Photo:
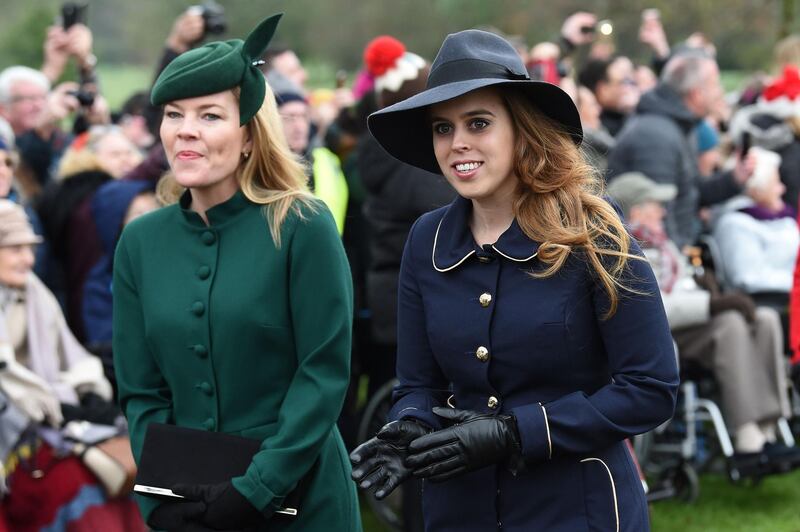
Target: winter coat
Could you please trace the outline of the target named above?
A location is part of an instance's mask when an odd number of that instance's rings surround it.
[[[705,324],[711,319],[710,308],[710,292],[702,288],[697,284],[687,259],[670,239],[662,239],[657,243],[653,240],[647,238],[645,234],[634,230],[634,234],[651,266],[658,283],[668,322],[672,330]]]
[[[416,219],[423,214],[451,202],[456,193],[442,177],[403,163],[389,155],[371,135],[365,135],[361,140],[358,151],[358,169],[362,182],[367,190],[364,212],[371,229],[371,262],[367,277],[367,291],[368,305],[372,313],[372,330],[374,339],[383,344],[396,344],[397,300],[397,283],[403,249],[409,230]]]
[[[731,286],[747,293],[770,292],[779,292],[788,293],[792,286],[794,268],[800,244],[800,230],[794,217],[786,216],[769,220],[760,220],[745,212],[733,211],[722,215],[714,228],[713,235],[719,246],[726,280]]]
[[[90,345],[103,345],[110,344],[112,337],[112,298],[111,287],[113,272],[113,260],[114,252],[123,224],[124,219],[130,205],[136,196],[152,187],[148,181],[122,181],[115,180],[106,183],[97,190],[90,204],[92,216],[102,248],[102,255],[89,272],[83,289],[82,306],[83,321],[86,334],[86,342]]]
[[[264,441],[244,475],[232,479],[234,487],[260,511],[273,511],[303,478],[310,478],[296,518],[289,522],[275,517],[261,530],[360,532],[358,505],[347,454],[336,426],[348,384],[353,306],[351,281],[346,257],[331,214],[321,202],[314,202],[315,211],[303,206],[303,217],[291,211],[281,228],[280,247],[274,245],[264,207],[251,202],[240,192],[206,212],[209,224],[188,207],[192,197],[186,192],[179,203],[142,216],[125,226],[115,254],[113,288],[114,298],[113,349],[120,403],[128,419],[133,453],[138,461],[146,429],[151,422],[170,423],[189,428],[221,432]],[[146,519],[158,502],[142,498],[139,502]]]
[[[62,181],[50,183],[39,199],[36,207],[44,228],[45,236],[51,247],[52,258],[55,262],[55,276],[53,290],[58,297],[66,302],[65,315],[68,323],[78,340],[82,342],[86,339],[82,316],[82,301],[84,284],[89,271],[102,255],[102,251],[91,214],[90,203],[95,191],[104,183],[112,179],[109,174],[99,171],[88,171],[73,175]]]
[[[459,196],[452,204],[422,216],[410,231],[401,266],[398,315],[398,380],[390,419],[413,418],[437,428],[442,426],[431,407],[448,405],[489,414],[514,414],[521,438],[521,453],[528,467],[514,475],[501,464],[480,469],[441,483],[423,483],[423,511],[428,532],[532,531],[649,530],[648,511],[641,482],[624,439],[652,429],[672,417],[678,380],[674,350],[656,282],[646,260],[631,260],[624,282],[641,294],[623,294],[613,318],[603,319],[610,301],[587,261],[577,253],[569,257],[557,274],[543,279],[529,275],[545,267],[537,258],[539,244],[526,237],[516,220],[493,245],[477,246],[469,228],[470,201]],[[641,253],[634,242],[632,252]]]
[[[668,234],[679,247],[696,242],[701,228],[698,212],[699,207],[723,201],[739,193],[741,189],[729,172],[702,179],[698,168],[696,140],[693,131],[699,121],[686,107],[677,93],[665,85],[660,85],[653,90],[643,95],[634,116],[630,118],[617,138],[617,144],[608,157],[608,168],[609,182],[622,173],[635,171],[642,172],[656,182],[674,184],[678,190],[676,198],[667,204],[667,216],[665,222]]]

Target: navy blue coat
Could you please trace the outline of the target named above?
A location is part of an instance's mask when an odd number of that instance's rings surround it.
[[[678,376],[672,341],[655,278],[646,261],[630,260],[626,283],[642,295],[622,292],[618,310],[612,318],[603,320],[609,299],[587,263],[574,253],[555,276],[537,280],[528,273],[544,268],[536,258],[538,245],[523,233],[516,221],[492,246],[477,247],[468,226],[471,202],[459,197],[450,205],[422,216],[412,228],[402,259],[399,293],[397,387],[390,419],[415,418],[436,427],[442,426],[431,407],[447,405],[481,412],[512,413],[516,416],[527,469],[514,476],[502,465],[488,467],[442,483],[424,482],[423,501],[426,530],[441,532],[503,530],[520,532],[606,530],[643,531],[649,528],[646,501],[637,471],[623,439],[655,428],[673,415]],[[633,253],[642,254],[634,243]]]

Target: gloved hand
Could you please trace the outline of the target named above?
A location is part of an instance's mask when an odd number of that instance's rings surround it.
[[[410,445],[406,465],[413,470],[413,475],[435,481],[443,481],[494,464],[518,459],[521,453],[520,437],[514,416],[505,414],[499,415],[486,414],[472,411],[435,407],[433,411],[436,415],[455,422],[452,426],[432,433],[414,440]]]
[[[181,495],[192,501],[199,501],[204,506],[205,510],[199,517],[193,519],[199,523],[207,526],[214,530],[237,530],[266,523],[267,517],[256,509],[239,491],[234,488],[231,481],[208,485],[186,484],[177,484],[171,488],[174,493]]]
[[[180,532],[198,531],[203,529],[196,524],[195,520],[200,518],[205,510],[206,506],[203,502],[190,501],[188,502],[174,502],[164,503],[153,510],[147,522],[149,527],[156,530],[164,530]]]
[[[350,455],[350,459],[353,465],[352,478],[358,483],[360,488],[365,489],[376,486],[375,497],[380,500],[386,497],[401,483],[411,477],[411,470],[404,465],[404,461],[408,454],[408,446],[412,441],[429,433],[430,429],[422,424],[413,420],[406,419],[391,422],[384,426],[375,437],[360,445]]]
[[[81,420],[106,425],[114,425],[117,417],[121,415],[121,410],[112,401],[107,401],[93,392],[89,392],[80,397],[80,405],[74,405],[62,403],[61,408],[65,422],[76,420]]]
[[[63,419],[59,400],[52,388],[46,381],[15,360],[14,353],[10,345],[2,344],[0,348],[0,359],[5,365],[0,371],[0,387],[10,400],[30,419],[36,422],[46,423],[54,427],[59,427]]]
[[[724,311],[733,310],[740,312],[749,323],[755,322],[755,317],[756,305],[750,297],[742,293],[734,292],[732,293],[720,294],[711,296],[709,306],[710,314],[714,316]]]

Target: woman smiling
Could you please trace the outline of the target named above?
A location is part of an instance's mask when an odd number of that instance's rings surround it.
[[[184,530],[361,530],[354,487],[349,481],[344,446],[335,425],[348,384],[351,332],[352,290],[347,261],[331,214],[305,190],[305,175],[286,144],[273,98],[255,62],[269,42],[280,16],[264,20],[245,41],[213,42],[179,56],[163,71],[152,90],[153,103],[165,106],[160,135],[177,185],[185,189],[177,203],[137,219],[125,228],[115,256],[113,347],[121,403],[129,421],[134,454],[139,459],[147,426],[155,422],[240,436],[262,441],[245,474],[214,484],[167,486],[186,499],[159,505],[152,499],[139,501],[151,527]],[[304,486],[298,517],[288,518],[275,513],[298,484]]]
[[[641,483],[623,439],[660,425],[672,415],[678,379],[671,339],[654,276],[611,205],[603,197],[600,182],[577,148],[582,138],[578,113],[569,97],[555,85],[530,80],[514,48],[495,34],[470,30],[448,36],[433,64],[426,91],[370,116],[370,131],[389,153],[409,164],[444,175],[460,196],[450,205],[422,216],[411,230],[404,253],[399,282],[397,377],[390,422],[373,438],[351,453],[356,481],[382,498],[411,476],[423,478],[423,511],[427,530],[443,531],[648,530],[647,507]]]

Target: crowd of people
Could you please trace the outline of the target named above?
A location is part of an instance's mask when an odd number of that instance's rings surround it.
[[[800,449],[780,441],[778,423],[795,417],[800,386],[800,232],[797,209],[800,196],[800,37],[790,36],[775,45],[775,62],[732,94],[723,92],[713,44],[701,32],[672,44],[656,10],[644,11],[638,38],[653,59],[638,65],[598,32],[596,15],[580,11],[566,18],[556,41],[533,45],[488,28],[499,44],[477,33],[456,34],[500,58],[509,42],[516,51],[507,68],[512,80],[550,84],[569,97],[568,111],[545,118],[565,128],[580,143],[581,167],[573,170],[575,182],[592,172],[600,186],[597,193],[617,211],[632,239],[630,260],[614,267],[608,262],[615,252],[628,257],[628,244],[587,193],[581,206],[549,199],[555,188],[578,195],[564,183],[543,186],[531,175],[529,209],[561,209],[564,220],[582,209],[604,221],[587,239],[543,234],[531,256],[519,242],[535,233],[536,213],[507,220],[516,236],[497,230],[495,213],[442,175],[440,153],[430,152],[428,116],[419,109],[435,109],[434,150],[470,105],[527,112],[505,92],[481,93],[483,100],[463,100],[465,91],[415,106],[407,104],[458,78],[441,51],[437,65],[392,36],[378,36],[364,46],[363,65],[350,84],[331,89],[311,89],[301,58],[289,46],[272,44],[249,64],[269,86],[248,117],[281,130],[257,139],[251,129],[231,160],[243,177],[252,168],[273,170],[281,184],[239,179],[233,201],[193,218],[188,205],[204,201],[177,166],[173,146],[189,137],[177,120],[194,115],[223,122],[228,103],[244,115],[253,88],[237,80],[234,103],[214,100],[221,118],[173,102],[215,96],[169,81],[206,64],[206,27],[201,13],[191,9],[177,16],[156,65],[153,88],[132,94],[119,109],[110,109],[98,79],[91,30],[84,24],[51,27],[46,34],[43,65],[14,65],[0,72],[0,455],[5,483],[0,504],[0,530],[145,530],[147,526],[128,489],[118,490],[126,459],[99,466],[85,449],[99,441],[83,422],[106,428],[105,438],[126,439],[130,428],[136,456],[144,423],[171,419],[162,412],[165,390],[181,380],[179,367],[132,360],[136,353],[114,353],[121,334],[145,350],[183,350],[169,319],[157,326],[147,320],[183,305],[198,317],[212,310],[246,322],[259,320],[259,337],[206,331],[209,340],[188,346],[200,362],[217,341],[244,342],[240,347],[255,354],[264,338],[279,345],[290,320],[307,320],[303,338],[329,336],[346,345],[342,330],[353,326],[349,385],[331,373],[343,397],[305,392],[328,405],[325,414],[337,423],[346,449],[354,450],[361,407],[359,384],[366,375],[368,396],[398,376],[393,417],[402,421],[404,410],[450,405],[456,395],[458,413],[417,415],[403,426],[384,429],[383,438],[433,470],[412,475],[406,459],[400,467],[407,493],[418,493],[420,478],[448,476],[450,471],[402,438],[410,436],[433,446],[443,418],[469,424],[483,392],[457,368],[422,358],[451,342],[468,343],[467,322],[484,323],[465,306],[498,310],[497,283],[524,286],[514,273],[498,273],[482,294],[460,295],[452,308],[432,303],[435,272],[464,276],[495,259],[522,263],[538,255],[554,288],[504,312],[552,317],[519,338],[517,345],[539,343],[572,354],[563,320],[552,307],[566,292],[594,279],[608,317],[579,323],[581,339],[621,365],[606,413],[587,423],[605,448],[622,433],[655,427],[655,420],[614,418],[613,394],[674,395],[669,365],[655,366],[613,351],[612,339],[625,331],[613,317],[622,285],[614,273],[649,262],[681,366],[695,363],[713,374],[739,469],[757,476],[800,467]],[[245,198],[273,207],[274,256],[239,243],[241,271],[234,275],[247,286],[186,304],[180,300],[185,267],[227,234],[221,228],[184,255],[155,253],[143,244],[178,248],[191,231],[178,224],[178,211],[197,229],[238,219]],[[584,452],[568,434],[573,408],[585,408],[590,399],[554,396],[543,416],[519,406],[511,391],[502,395],[515,415],[509,437],[522,455]],[[246,317],[234,306],[260,296],[293,301],[284,314]],[[315,281],[315,272],[332,266],[353,285],[352,296]],[[578,259],[563,251],[574,245],[586,250],[595,269],[566,282]],[[404,520],[409,531],[423,527],[419,497],[405,497]],[[622,317],[661,312],[659,305],[636,307],[621,294],[618,308]],[[347,260],[324,237],[296,229],[295,214],[324,235],[337,233]],[[491,332],[475,340],[478,369],[493,356]],[[510,383],[527,362],[506,362],[491,378]],[[475,476],[459,485],[466,491],[499,487],[501,481]],[[303,267],[278,252],[283,235],[293,253],[315,253]],[[485,216],[485,233],[459,231],[472,212]],[[585,375],[581,385],[602,396],[602,373]],[[528,437],[546,423],[548,439],[533,450]],[[320,303],[295,307],[291,294],[305,291]],[[163,300],[132,289],[140,275]],[[659,374],[651,389],[634,378],[637,371]],[[242,482],[235,487],[251,501],[264,494]],[[559,99],[543,90],[530,96],[556,108]],[[296,211],[280,202],[294,195],[309,205]],[[78,81],[60,81],[69,62],[76,65]],[[330,468],[340,449],[331,439],[328,460],[316,462]],[[218,137],[220,160],[227,164],[228,137]],[[618,448],[603,455],[609,463],[628,460]],[[654,317],[649,338],[637,335],[643,346],[662,330]],[[331,212],[332,222],[316,215],[315,200]],[[203,281],[217,272],[202,264],[195,274]],[[375,486],[377,477],[363,470],[361,487]],[[483,80],[495,74],[476,67],[469,75]],[[295,167],[304,171],[303,184],[290,183]],[[433,221],[427,213],[446,206],[448,214]],[[532,127],[531,146],[548,136]],[[232,370],[229,376],[247,388],[247,377]],[[333,306],[350,316],[325,319]],[[301,423],[304,403],[291,404]],[[258,272],[260,261],[272,264],[274,271]],[[593,311],[574,307],[575,320]],[[384,497],[401,480],[384,483]],[[443,508],[431,522],[448,522]],[[214,388],[204,382],[203,394],[213,398]],[[120,244],[123,228],[139,219]],[[264,401],[278,409],[282,396]],[[570,369],[552,364],[553,376]],[[208,430],[224,430],[211,417]],[[559,172],[556,162],[539,172]],[[177,202],[183,211],[161,209]],[[176,410],[173,419],[195,415]],[[282,190],[277,200],[264,191]],[[494,393],[487,408],[499,406]],[[463,465],[473,470],[489,463]]]

